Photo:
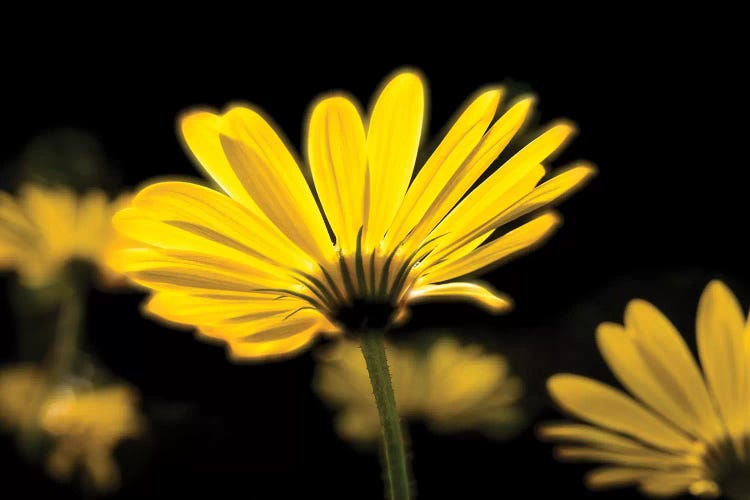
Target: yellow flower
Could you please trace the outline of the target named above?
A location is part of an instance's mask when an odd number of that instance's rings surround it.
[[[137,410],[137,395],[134,389],[124,385],[115,385],[97,389],[66,384],[53,387],[49,386],[43,370],[34,365],[24,364],[0,370],[0,422],[7,430],[20,430],[30,425],[41,429],[53,439],[53,446],[47,458],[47,465],[50,475],[60,480],[69,480],[79,465],[94,488],[102,492],[111,491],[119,486],[119,472],[113,457],[114,449],[121,440],[138,436],[142,428],[142,420]]]
[[[641,300],[631,301],[625,311],[625,325],[606,323],[599,326],[597,336],[599,350],[617,378],[632,396],[594,380],[571,374],[554,375],[548,382],[549,393],[562,409],[587,423],[563,423],[546,425],[541,430],[542,437],[567,443],[557,449],[557,455],[564,460],[602,462],[607,465],[588,474],[586,484],[595,489],[635,484],[646,494],[654,496],[674,496],[688,491],[699,496],[717,496],[720,492],[736,498],[746,498],[750,490],[750,321],[746,322],[741,308],[731,291],[721,282],[713,281],[706,287],[699,304],[696,323],[698,352],[702,367],[701,371],[685,342],[673,325],[653,305]]]
[[[423,419],[434,431],[445,433],[474,429],[497,435],[516,426],[521,421],[521,411],[516,405],[522,393],[521,379],[510,375],[506,359],[502,355],[486,353],[479,345],[462,346],[452,338],[440,338],[426,352],[387,344],[387,357],[399,415],[405,418]],[[367,368],[358,344],[347,340],[336,344],[319,367],[314,383],[315,391],[333,407],[339,409],[336,424],[337,431],[342,438],[354,441],[375,441],[380,435],[379,416],[370,383]]]
[[[227,342],[234,358],[254,359],[289,354],[305,347],[319,334],[366,327],[376,328],[405,319],[408,304],[432,300],[470,300],[496,313],[510,308],[509,299],[483,284],[455,280],[478,272],[542,241],[559,223],[559,215],[543,209],[580,186],[595,172],[590,165],[580,162],[537,186],[547,171],[543,165],[575,131],[570,122],[555,123],[476,187],[472,188],[522,126],[534,103],[530,96],[516,101],[499,119],[494,120],[504,90],[487,88],[468,104],[435,150],[412,179],[425,115],[423,78],[411,71],[401,71],[386,82],[365,119],[353,99],[339,92],[317,100],[309,116],[306,146],[314,193],[292,152],[269,122],[255,109],[235,104],[221,114],[203,110],[188,111],[180,120],[180,130],[187,148],[223,192],[184,182],[160,182],[140,190],[129,207],[115,216],[115,227],[143,245],[117,254],[112,265],[155,293],[145,308],[150,314],[181,324],[196,326],[201,334]],[[529,213],[536,214],[528,222],[489,241],[497,229]]]
[[[42,371],[30,364],[20,364],[0,370],[0,424],[9,431],[33,424],[36,418],[35,411],[35,406],[44,391],[44,375]]]
[[[55,444],[47,459],[47,466],[51,475],[60,480],[69,480],[78,465],[80,466],[96,490],[104,492],[114,490],[119,486],[120,478],[118,467],[113,458],[114,448],[124,439],[136,437],[141,433],[142,423],[136,407],[137,397],[134,391],[126,386],[119,385],[81,393],[70,391],[62,391],[57,393],[47,401],[42,410],[40,418],[42,429],[54,438]]]
[[[111,253],[125,245],[125,239],[112,228],[111,219],[113,214],[125,204],[127,198],[123,197],[111,203],[103,192],[94,190],[80,197],[67,188],[50,188],[32,184],[22,187],[17,198],[0,191],[0,268],[15,269],[25,285],[33,287],[42,286],[51,282],[71,259],[83,259],[97,266],[106,284],[115,284],[117,276],[108,267],[106,263]]]

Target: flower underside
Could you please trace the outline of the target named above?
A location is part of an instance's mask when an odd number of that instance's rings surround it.
[[[235,105],[222,114],[199,110],[187,113],[179,123],[186,147],[224,193],[188,182],[161,182],[145,187],[113,221],[118,229],[141,244],[115,255],[112,265],[155,293],[145,307],[149,313],[175,323],[196,326],[201,334],[227,342],[236,357],[254,359],[292,353],[309,344],[316,335],[403,322],[412,303],[458,299],[474,303],[496,314],[512,307],[509,299],[489,286],[465,279],[540,244],[558,227],[561,218],[549,207],[583,185],[595,173],[592,166],[582,161],[541,183],[547,172],[543,164],[575,133],[572,124],[562,121],[548,128],[481,182],[477,182],[523,126],[533,106],[533,98],[521,98],[495,119],[503,92],[500,87],[483,91],[467,105],[428,160],[418,169],[414,168],[423,128],[424,108],[423,80],[416,74],[405,70],[388,81],[365,118],[354,101],[342,94],[329,95],[314,105],[308,126],[306,155],[312,183],[278,133],[256,109]],[[527,222],[509,232],[499,228],[527,216]]]

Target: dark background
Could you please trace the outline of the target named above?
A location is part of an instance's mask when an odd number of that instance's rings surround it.
[[[566,224],[543,248],[487,275],[487,279],[514,298],[518,308],[508,316],[494,317],[465,305],[415,307],[412,321],[398,334],[406,338],[422,329],[441,328],[500,347],[527,382],[532,420],[517,438],[502,444],[471,434],[434,436],[418,423],[410,426],[414,456],[413,467],[420,498],[532,498],[555,494],[584,498],[632,498],[634,490],[592,494],[581,486],[585,466],[555,463],[550,446],[535,440],[534,423],[557,416],[543,394],[544,379],[559,370],[609,377],[594,347],[594,328],[599,322],[620,320],[628,299],[638,296],[654,301],[689,337],[700,291],[710,278],[724,277],[744,300],[748,280],[746,204],[745,93],[730,40],[704,31],[723,26],[705,18],[685,25],[672,19],[641,21],[561,28],[553,34],[532,23],[522,38],[497,25],[458,32],[440,29],[409,43],[359,45],[360,39],[324,31],[311,39],[280,31],[269,37],[231,39],[212,46],[195,26],[185,27],[167,46],[142,48],[127,43],[103,50],[98,36],[63,45],[54,36],[41,50],[8,50],[4,59],[3,128],[0,149],[4,187],[13,189],[12,168],[31,137],[66,125],[89,131],[99,139],[109,160],[122,173],[121,185],[133,187],[155,175],[198,176],[175,136],[175,114],[191,105],[221,106],[236,99],[255,103],[269,113],[298,148],[307,105],[321,92],[344,88],[366,104],[385,75],[406,64],[420,68],[429,81],[431,137],[439,132],[465,98],[484,84],[506,82],[513,91],[530,90],[538,95],[541,124],[560,116],[574,120],[582,131],[555,165],[583,157],[599,165],[599,175],[588,187],[560,207]],[[111,371],[139,388],[152,425],[147,439],[118,449],[126,483],[117,498],[179,497],[207,493],[213,498],[381,498],[378,455],[357,452],[332,434],[332,414],[309,390],[314,364],[310,352],[286,361],[264,365],[231,365],[221,348],[196,341],[190,333],[169,330],[138,315],[142,295],[91,293],[88,325],[92,348]],[[80,490],[48,481],[41,468],[21,462],[8,437],[0,437],[0,460],[5,498],[52,495],[56,498],[78,498]],[[0,359],[13,360],[13,321],[3,296]],[[294,38],[293,51],[277,42]],[[529,21],[504,19],[510,25]]]

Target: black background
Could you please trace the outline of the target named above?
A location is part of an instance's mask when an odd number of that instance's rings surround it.
[[[638,295],[651,300],[669,314],[689,338],[700,289],[713,277],[724,277],[743,299],[748,276],[746,207],[745,96],[733,40],[708,32],[724,26],[706,18],[687,23],[670,18],[609,25],[602,21],[548,31],[522,17],[487,27],[462,26],[466,32],[439,28],[409,42],[393,39],[379,44],[375,32],[388,39],[386,27],[341,36],[327,29],[308,38],[284,29],[267,36],[218,40],[195,25],[185,27],[164,46],[139,46],[130,40],[104,49],[98,34],[67,45],[68,34],[52,37],[42,49],[21,51],[6,45],[0,161],[7,172],[31,136],[66,125],[93,132],[122,176],[123,185],[132,187],[156,175],[198,176],[173,133],[176,113],[193,105],[221,106],[237,99],[261,105],[298,147],[308,103],[321,92],[344,88],[366,104],[384,76],[404,65],[419,67],[429,80],[431,138],[438,133],[464,99],[484,84],[506,82],[513,91],[530,90],[538,95],[541,122],[568,116],[582,131],[555,165],[585,157],[599,166],[599,177],[561,207],[566,224],[543,248],[491,273],[486,279],[516,299],[516,311],[498,318],[464,305],[414,307],[412,321],[398,334],[406,338],[424,328],[441,328],[500,347],[509,355],[516,371],[526,378],[533,421],[515,440],[500,444],[470,433],[435,437],[418,423],[410,427],[414,455],[413,466],[419,498],[509,498],[564,494],[580,498],[631,498],[635,491],[590,494],[581,486],[585,466],[555,463],[549,446],[534,439],[533,425],[557,415],[544,397],[543,382],[552,373],[568,370],[608,378],[594,346],[594,327],[603,320],[620,320],[627,300]],[[118,499],[207,494],[214,498],[381,498],[378,456],[353,449],[332,434],[332,415],[309,390],[314,364],[311,354],[268,365],[231,365],[221,348],[196,341],[190,333],[169,330],[137,314],[141,295],[91,293],[88,327],[92,346],[112,372],[138,386],[152,424],[148,437],[118,450],[126,480]],[[39,467],[22,463],[8,438],[0,438],[0,468],[9,499],[37,495],[77,499],[80,490],[50,482]],[[3,297],[1,359],[13,358],[13,320]],[[507,31],[502,24],[528,23],[523,37]]]

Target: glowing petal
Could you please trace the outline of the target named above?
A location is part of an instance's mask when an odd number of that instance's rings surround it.
[[[295,160],[278,135],[262,116],[252,109],[235,106],[224,115],[222,132],[220,140],[229,162],[240,177],[247,179],[243,183],[253,199],[271,221],[298,246],[321,262],[326,262],[332,258],[333,248],[326,226],[310,189]]]
[[[493,290],[487,285],[481,285],[476,283],[462,282],[454,282],[437,285],[425,285],[417,287],[410,291],[407,300],[408,303],[415,303],[437,301],[466,301],[471,302],[493,313],[500,313],[508,311],[512,308],[512,302],[510,298]]]
[[[424,111],[424,92],[422,80],[416,73],[406,71],[396,75],[387,83],[375,102],[372,110],[367,134],[369,207],[366,208],[367,218],[364,230],[365,249],[369,251],[377,247],[385,234],[402,202],[411,178],[421,136]]]
[[[556,213],[546,213],[496,239],[463,257],[453,259],[453,253],[444,264],[437,265],[425,274],[425,281],[431,283],[438,283],[470,274],[479,271],[485,271],[489,266],[496,265],[523,252],[530,250],[543,242],[557,229],[561,222],[561,218]]]
[[[367,150],[365,132],[359,112],[353,103],[343,96],[333,96],[323,100],[316,105],[310,117],[307,144],[308,158],[317,192],[338,244],[346,254],[351,254],[357,245],[357,235],[363,224],[365,178],[367,166]]]
[[[391,243],[403,241],[406,236],[423,218],[428,209],[437,198],[440,191],[450,184],[455,173],[471,154],[482,139],[495,114],[503,93],[503,89],[492,89],[484,92],[471,102],[458,118],[430,157],[425,163],[408,189],[406,196],[386,236],[386,241]]]

